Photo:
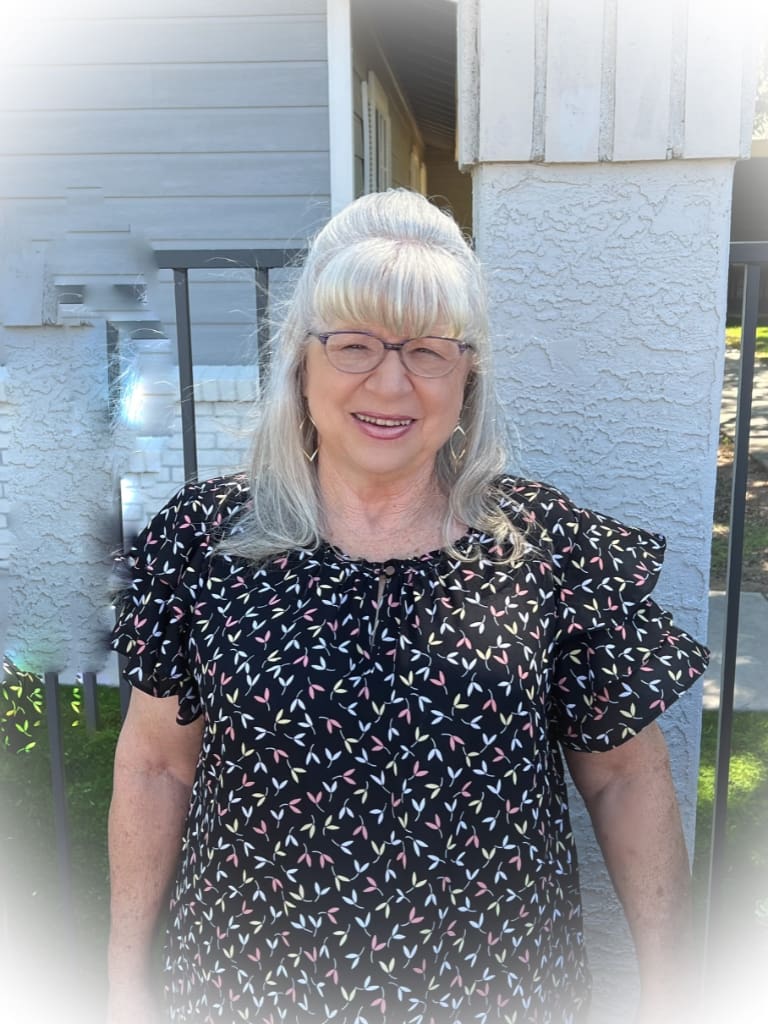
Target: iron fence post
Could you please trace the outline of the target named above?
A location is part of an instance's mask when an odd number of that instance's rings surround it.
[[[194,379],[189,301],[188,272],[186,268],[173,270],[176,313],[177,343],[179,370],[180,399],[185,481],[196,481],[198,473],[195,420]]]
[[[708,977],[713,978],[717,974],[720,961],[718,938],[723,915],[723,885],[725,878],[725,858],[728,796],[735,689],[735,680],[742,573],[746,500],[749,464],[749,449],[760,282],[760,262],[745,262],[741,345],[730,513],[730,522],[726,576],[726,608],[718,721],[715,784],[706,911],[704,931],[705,959]]]
[[[99,727],[99,716],[97,694],[97,680],[96,673],[92,672],[84,672],[82,675],[83,699],[86,725],[87,729],[92,732],[97,731]]]
[[[51,780],[54,824],[64,928],[65,932],[71,936],[74,928],[72,894],[70,831],[66,792],[63,737],[59,699],[59,678],[57,672],[44,672],[44,687],[47,723],[51,761]]]

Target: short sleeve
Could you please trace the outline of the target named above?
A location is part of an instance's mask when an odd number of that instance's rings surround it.
[[[581,751],[609,750],[633,737],[682,695],[705,670],[709,655],[707,649],[674,625],[671,615],[661,609],[650,596],[659,577],[666,544],[662,536],[624,525],[608,517],[585,510],[571,509],[569,527],[561,532],[569,539],[561,558],[559,620],[550,713],[556,735],[564,746]]]
[[[178,698],[178,723],[187,725],[198,718],[203,710],[200,691],[188,660],[188,634],[197,591],[212,544],[212,532],[222,521],[222,488],[212,481],[205,484],[188,484],[155,515],[128,552],[117,560],[116,571],[121,589],[118,596],[116,622],[111,637],[111,646],[126,658],[124,676],[131,685],[153,696]]]

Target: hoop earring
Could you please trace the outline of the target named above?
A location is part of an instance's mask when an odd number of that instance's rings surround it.
[[[448,448],[450,458],[453,468],[457,470],[466,454],[466,432],[460,423],[458,423],[449,439]],[[457,452],[454,445],[458,433],[460,436],[461,449]]]
[[[318,454],[318,450],[316,440],[313,448],[311,452],[308,452],[304,444],[304,436],[308,421],[314,428],[314,424],[309,413],[306,413],[301,422],[300,428],[302,452],[309,463],[314,463]],[[316,437],[316,430],[315,428],[315,439]]]

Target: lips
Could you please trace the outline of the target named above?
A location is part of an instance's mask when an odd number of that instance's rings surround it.
[[[362,433],[371,438],[379,440],[395,440],[405,435],[417,420],[409,417],[394,417],[355,412],[352,416]]]

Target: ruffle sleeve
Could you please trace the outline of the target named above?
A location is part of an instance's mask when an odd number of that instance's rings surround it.
[[[222,480],[203,484],[190,484],[177,493],[152,519],[126,554],[117,559],[116,570],[119,592],[116,604],[116,622],[111,635],[111,646],[126,658],[123,675],[131,685],[153,696],[178,698],[178,724],[189,724],[201,715],[203,707],[200,691],[188,659],[188,630],[199,584],[212,543],[212,532],[222,521]]]
[[[709,651],[674,624],[671,615],[659,608],[650,596],[659,577],[665,550],[664,537],[624,525],[609,517],[571,506],[568,525],[560,531],[567,540],[560,556],[560,597],[556,655],[550,710],[556,736],[565,747],[581,751],[598,751],[613,748],[635,736],[692,686],[708,665]]]

